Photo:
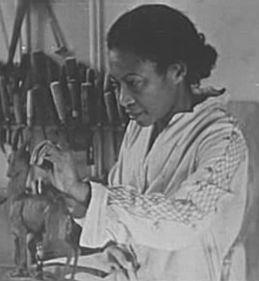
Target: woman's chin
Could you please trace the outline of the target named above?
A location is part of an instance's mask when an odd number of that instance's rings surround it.
[[[137,124],[143,127],[146,127],[151,125],[154,123],[150,120],[149,120],[142,118],[136,118],[138,119],[134,119]]]
[[[129,113],[129,117],[132,121],[133,120],[139,125],[145,127],[149,126],[153,124],[153,120],[150,117],[150,116],[144,113],[141,113],[137,115],[130,115]]]

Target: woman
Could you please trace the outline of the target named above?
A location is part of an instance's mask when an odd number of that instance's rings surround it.
[[[53,144],[47,144],[36,152],[39,156],[53,162],[56,185],[59,189],[71,195],[86,208],[75,215],[82,217],[82,228],[81,245],[91,247],[102,247],[107,245],[108,257],[114,261],[129,279],[134,277],[130,274],[135,271],[138,280],[180,281],[207,280],[244,280],[243,250],[241,244],[237,242],[245,210],[247,175],[247,151],[244,139],[235,121],[227,115],[225,110],[226,96],[217,91],[209,89],[201,90],[199,86],[201,80],[209,76],[216,62],[217,54],[214,48],[206,43],[204,35],[200,34],[192,22],[179,11],[164,5],[143,5],[132,10],[121,16],[112,26],[107,37],[109,69],[112,78],[118,89],[120,102],[125,108],[131,119],[124,137],[118,161],[109,174],[109,188],[100,184],[80,181],[77,176],[70,153],[56,148]]]

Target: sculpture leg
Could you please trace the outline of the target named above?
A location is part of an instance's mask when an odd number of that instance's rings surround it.
[[[35,277],[40,280],[42,280],[44,279],[43,268],[43,247],[42,242],[38,242],[36,245],[36,275]]]

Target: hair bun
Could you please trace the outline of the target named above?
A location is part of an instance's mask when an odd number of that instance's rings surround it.
[[[198,32],[193,22],[181,12],[168,6],[160,4],[141,5],[140,6],[122,15],[113,25],[110,29],[107,37],[108,49],[116,49],[133,53],[143,60],[150,60],[157,63],[157,69],[160,73],[166,71],[169,65],[179,61],[184,62],[187,66],[187,71],[186,80],[188,84],[198,84],[200,80],[209,76],[212,68],[215,64],[217,56],[216,50],[210,45],[206,44],[206,39],[204,34]]]
[[[213,68],[214,68],[217,58],[217,53],[214,47],[213,47],[209,44],[205,44],[205,36],[199,34],[200,40],[196,50],[196,54],[194,58],[193,62],[191,66],[192,71],[189,74],[189,75],[188,79],[190,84],[197,84],[202,79],[209,77]]]
[[[202,56],[199,61],[200,61],[200,77],[201,79],[209,77],[211,73],[211,71],[214,67],[216,62],[217,57],[217,53],[215,49],[215,48],[208,44],[205,44],[201,53],[202,55]]]

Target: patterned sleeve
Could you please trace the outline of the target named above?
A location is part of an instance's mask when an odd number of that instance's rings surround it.
[[[187,186],[184,193],[179,196],[167,199],[163,194],[156,193],[145,195],[137,193],[134,189],[128,189],[124,187],[114,187],[110,188],[108,204],[119,207],[136,216],[149,219],[156,222],[162,221],[174,221],[189,226],[195,227],[197,223],[209,215],[216,211],[219,200],[227,194],[235,192],[231,188],[231,182],[240,164],[246,156],[246,144],[242,135],[239,130],[233,130],[230,135],[225,137],[226,145],[221,155],[215,155],[205,163],[201,164],[196,171],[197,176],[191,176],[192,180],[187,180],[183,185]]]

